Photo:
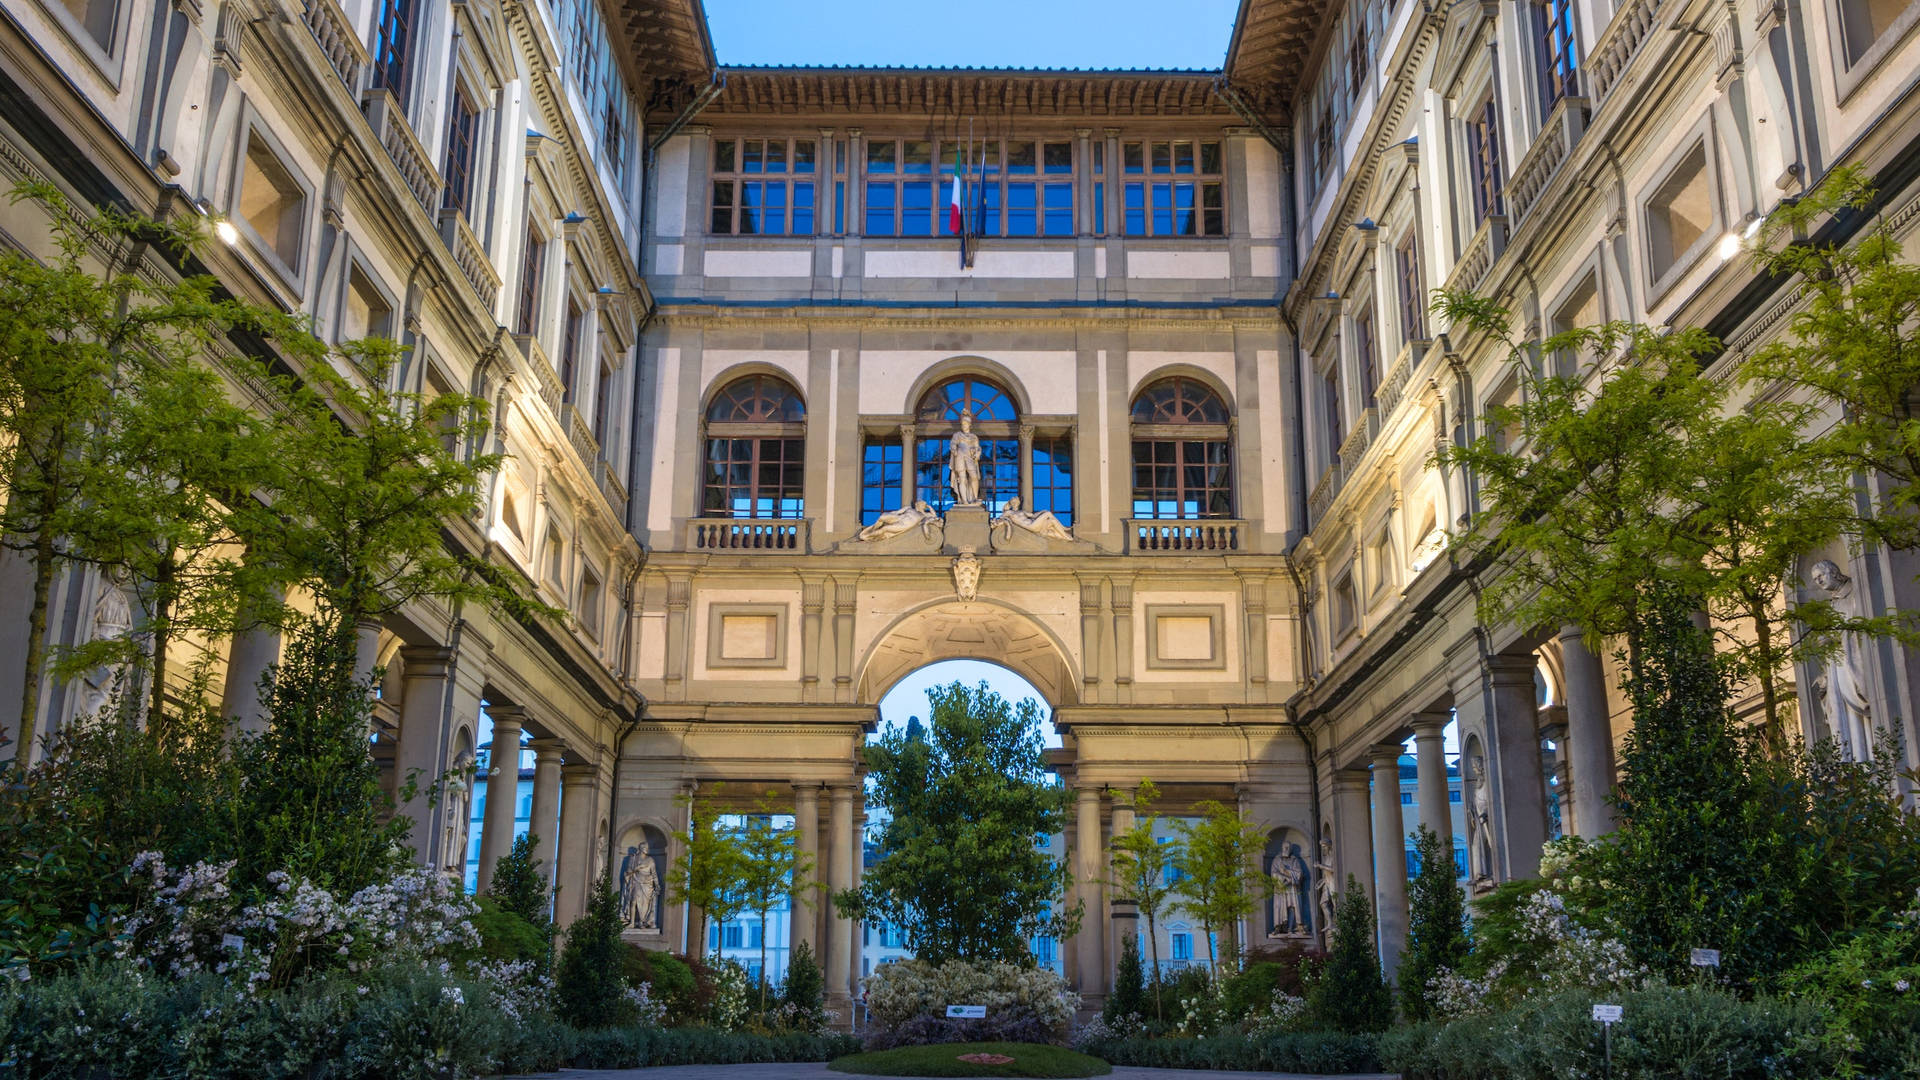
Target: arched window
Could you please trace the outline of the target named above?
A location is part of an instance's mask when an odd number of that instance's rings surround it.
[[[1198,380],[1175,375],[1147,386],[1136,398],[1132,407],[1133,517],[1142,519],[1230,518],[1234,516],[1229,411],[1219,395]]]
[[[799,518],[804,516],[804,403],[786,381],[767,375],[750,375],[730,383],[715,396],[706,416],[706,449],[701,516],[727,518]]]
[[[998,514],[1007,499],[1020,493],[1021,461],[1017,404],[1004,388],[977,376],[962,376],[933,387],[922,396],[915,414],[914,497],[925,500],[942,513],[954,503],[949,478],[949,446],[963,413],[972,415],[972,430],[981,441],[980,498],[989,513]]]

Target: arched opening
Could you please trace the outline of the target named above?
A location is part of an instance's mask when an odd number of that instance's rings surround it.
[[[797,519],[805,516],[804,489],[805,405],[794,386],[774,375],[752,374],[733,380],[713,396],[705,417],[706,447],[702,478],[701,516],[712,518]]]
[[[1060,639],[1044,625],[1026,614],[983,598],[972,602],[943,601],[920,608],[898,618],[870,649],[858,680],[859,702],[878,705],[900,679],[931,662],[943,660],[982,660],[1006,667],[1034,686],[1038,698],[1052,707],[1077,704],[1078,676]]]
[[[1020,494],[1021,454],[1019,435],[1020,412],[1015,398],[1006,388],[980,375],[962,375],[934,386],[923,394],[915,410],[914,493],[943,513],[953,505],[949,466],[951,443],[965,417],[980,442],[980,499],[990,513],[998,513],[1008,498]]]
[[[1178,375],[1152,382],[1137,395],[1132,406],[1132,517],[1139,519],[1232,518],[1234,505],[1230,411],[1221,396],[1199,379]]]

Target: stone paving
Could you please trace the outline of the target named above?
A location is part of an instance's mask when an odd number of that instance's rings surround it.
[[[852,1074],[831,1072],[823,1063],[687,1066],[616,1070],[565,1070],[537,1075],[548,1080],[829,1080],[847,1080]],[[1297,1080],[1336,1080],[1333,1078],[1284,1073],[1201,1071],[1131,1067],[1117,1067],[1107,1076],[1109,1080]],[[1338,1080],[1398,1080],[1391,1074],[1341,1076]]]

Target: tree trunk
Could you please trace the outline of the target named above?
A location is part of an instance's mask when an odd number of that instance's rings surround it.
[[[1772,641],[1773,620],[1767,615],[1763,601],[1755,600],[1749,603],[1749,613],[1754,627],[1767,742],[1771,755],[1782,759],[1786,753],[1786,735],[1779,713],[1779,695],[1777,683],[1777,658]]]
[[[172,636],[170,626],[171,612],[174,605],[173,584],[176,574],[170,551],[157,567],[150,628],[152,655],[152,670],[147,722],[150,728],[166,724],[164,707],[168,669],[168,653]]]
[[[1154,911],[1149,907],[1148,918],[1150,951],[1153,962],[1153,969],[1152,973],[1157,1021],[1164,1023],[1164,1012],[1161,995],[1161,975],[1157,945],[1157,919]]]
[[[20,722],[21,744],[16,751],[16,760],[25,763],[36,735],[42,670],[44,663],[50,594],[55,574],[55,538],[43,528],[34,541],[34,582],[26,651]]]

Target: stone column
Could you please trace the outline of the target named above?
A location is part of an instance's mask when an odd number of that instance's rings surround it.
[[[1137,905],[1129,902],[1122,902],[1116,894],[1111,905],[1111,931],[1109,941],[1109,964],[1106,988],[1111,993],[1128,935],[1136,936],[1145,932],[1145,921],[1140,918]],[[1111,836],[1116,840],[1136,826],[1135,810],[1117,797],[1112,810]],[[1103,862],[1111,873],[1112,862],[1110,854]],[[1141,947],[1136,939],[1135,948]]]
[[[916,429],[914,424],[908,423],[899,426],[903,454],[902,467],[902,507],[912,506],[915,500],[920,497],[916,490],[916,479],[914,466],[916,453]]]
[[[1364,767],[1336,770],[1333,779],[1335,863],[1339,878],[1335,883],[1335,892],[1342,895],[1347,891],[1347,878],[1350,874],[1370,897],[1373,892],[1374,862],[1371,848],[1370,775]]]
[[[821,858],[818,833],[820,784],[814,782],[794,784],[796,850],[803,855],[811,856],[813,863],[804,888],[796,890],[792,905],[791,944],[795,946],[804,941],[814,950],[816,964],[822,962],[816,930],[824,908],[831,903],[831,899],[819,885],[825,878],[827,868]]]
[[[1566,753],[1571,779],[1574,822],[1581,836],[1592,838],[1613,830],[1613,808],[1607,801],[1615,782],[1614,746],[1604,670],[1600,657],[1587,647],[1578,628],[1569,625],[1561,630],[1562,663],[1567,712]]]
[[[830,785],[829,837],[830,851],[828,882],[830,893],[851,888],[853,883],[852,863],[855,849],[853,833],[853,786],[849,784]],[[828,920],[828,956],[825,964],[828,1007],[851,1021],[852,1015],[851,975],[852,939],[857,925],[830,909]]]
[[[1431,829],[1445,841],[1451,859],[1453,830],[1448,781],[1444,751],[1444,728],[1449,719],[1447,713],[1424,713],[1413,717],[1413,727],[1416,743],[1418,823]]]
[[[1494,768],[1495,804],[1501,819],[1496,825],[1495,835],[1501,842],[1501,859],[1507,880],[1536,876],[1547,831],[1544,775],[1537,721],[1534,658],[1530,655],[1500,656],[1488,660],[1487,675],[1491,700],[1490,733],[1497,761]]]
[[[592,887],[591,870],[598,773],[597,765],[585,763],[570,763],[561,767],[562,793],[560,808],[556,896],[554,902],[556,926],[566,928],[583,913]]]
[[[1405,946],[1409,920],[1408,889],[1404,851],[1405,832],[1401,808],[1399,760],[1403,747],[1396,742],[1376,746],[1372,753],[1373,797],[1372,817],[1375,872],[1375,899],[1383,973],[1391,980],[1396,972],[1399,958]]]
[[[529,835],[534,839],[533,857],[540,862],[541,873],[550,891],[556,882],[555,871],[557,859],[561,772],[561,760],[565,750],[564,744],[556,739],[535,739],[528,745],[535,755],[532,800]]]
[[[1023,423],[1018,428],[1018,454],[1019,494],[1024,508],[1029,512],[1035,512],[1033,500],[1033,443],[1035,435],[1035,425]]]
[[[220,711],[239,732],[257,732],[265,728],[267,718],[266,711],[260,697],[260,681],[270,667],[279,660],[281,643],[279,631],[269,626],[253,625],[237,631],[230,642]]]
[[[454,661],[453,650],[440,647],[402,649],[401,655],[404,691],[400,705],[399,739],[395,764],[397,780],[402,789],[411,782],[416,794],[402,803],[399,810],[413,822],[410,837],[418,860],[432,866],[440,864],[438,820],[442,807],[434,805],[433,788],[445,768],[447,692]]]
[[[1076,793],[1075,854],[1073,871],[1078,893],[1085,905],[1082,928],[1075,940],[1081,984],[1078,989],[1083,997],[1103,997],[1105,984],[1103,954],[1104,919],[1100,910],[1101,890],[1096,881],[1102,876],[1103,855],[1100,812],[1101,790],[1095,786],[1081,786]]]
[[[369,618],[359,621],[356,625],[356,653],[354,675],[356,683],[364,683],[368,681],[377,663],[379,639],[383,627],[378,619]]]
[[[493,726],[491,747],[489,751],[480,864],[478,868],[477,890],[484,893],[490,886],[497,861],[511,852],[514,843],[518,796],[519,744],[525,721],[524,709],[514,706],[497,705],[487,709]]]

